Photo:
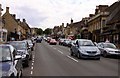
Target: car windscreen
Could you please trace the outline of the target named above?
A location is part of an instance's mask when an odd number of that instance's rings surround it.
[[[95,46],[92,41],[79,41],[79,45],[82,46]]]
[[[32,44],[32,41],[30,40],[26,41],[29,43],[27,44]]]
[[[9,44],[13,45],[17,50],[23,50],[27,49],[27,47],[25,43],[26,42],[13,42]]]
[[[1,54],[0,61],[2,62],[11,61],[11,57],[10,50],[9,46],[0,46],[0,50]]]
[[[103,48],[116,48],[116,46],[114,44],[110,43],[106,43],[102,45],[105,47]]]

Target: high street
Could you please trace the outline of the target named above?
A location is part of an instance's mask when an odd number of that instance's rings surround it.
[[[35,46],[35,50],[33,52],[33,58],[31,62],[30,61],[30,66],[26,68],[24,68],[23,72],[23,76],[118,76],[118,59],[111,58],[107,58],[101,57],[101,59],[100,60],[86,59],[88,60],[84,59],[78,59],[74,56],[70,56],[70,52],[69,48],[63,46],[57,45],[50,45],[46,42],[43,41],[42,43],[37,43]]]

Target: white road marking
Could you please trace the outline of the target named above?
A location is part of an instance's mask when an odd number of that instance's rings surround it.
[[[32,65],[31,70],[33,70],[33,66]]]
[[[34,57],[32,60],[34,61]]]
[[[60,52],[62,55],[63,53],[63,52],[59,50],[57,51]]]
[[[77,62],[79,61],[73,58],[68,55],[66,56],[76,62]]]
[[[31,76],[33,73],[33,71],[31,71]]]
[[[33,60],[35,58],[34,54],[33,56]]]
[[[57,48],[52,48],[55,49]]]
[[[34,63],[34,59],[32,62]]]
[[[34,63],[31,64],[34,65]]]

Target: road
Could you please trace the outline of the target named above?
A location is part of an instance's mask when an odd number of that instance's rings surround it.
[[[119,67],[118,62],[119,62],[118,59],[110,58],[105,58],[101,57],[101,60],[91,60],[77,59],[77,58],[73,56],[72,58],[70,55],[70,53],[69,48],[63,46],[57,45],[50,45],[47,43],[43,41],[42,43],[37,43],[35,46],[35,50],[33,52],[33,58],[31,62],[30,61],[30,66],[26,68],[24,68],[23,72],[23,76],[118,76],[118,65]]]

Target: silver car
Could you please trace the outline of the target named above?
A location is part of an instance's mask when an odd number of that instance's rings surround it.
[[[114,55],[120,56],[120,49],[117,49],[115,45],[113,43],[101,42],[102,43],[98,43],[98,47],[101,51],[101,54],[105,57],[109,56]]]
[[[83,39],[78,39],[74,41],[76,42],[74,43],[73,43],[70,49],[71,51],[71,56],[75,55],[79,58],[92,58],[100,60],[100,57],[101,53],[99,49],[98,50],[97,46],[95,46],[91,40]]]
[[[28,44],[24,41],[14,41],[10,42],[11,45],[16,48],[17,52],[17,54],[21,55],[22,57],[23,66],[27,66],[28,68],[29,64],[29,60],[32,60],[32,53],[28,46]]]
[[[17,55],[17,51],[16,50],[12,45],[6,44],[1,44],[0,47],[0,78],[2,77],[3,78],[10,78],[8,77],[13,78],[17,78],[15,77],[20,78],[22,75],[23,67],[22,66],[22,62],[21,58],[23,58],[19,55]]]

